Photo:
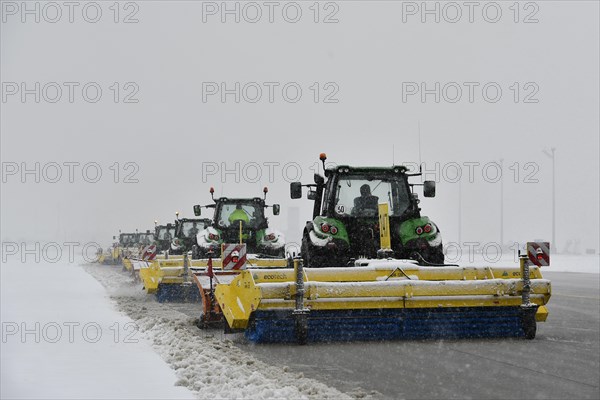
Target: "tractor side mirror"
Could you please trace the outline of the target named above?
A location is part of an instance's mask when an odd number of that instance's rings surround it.
[[[195,217],[196,216],[200,216],[201,214],[201,206],[199,205],[194,205],[193,208]]]
[[[273,207],[273,215],[277,215],[276,216],[280,214],[280,205],[278,204],[273,204],[272,209]]]
[[[424,181],[423,188],[423,193],[424,197],[435,197],[436,191],[435,185],[435,181]]]
[[[302,197],[302,186],[301,182],[294,182],[290,183],[290,194],[292,199],[298,199]]]
[[[116,240],[116,236],[113,236],[113,240]]]
[[[172,224],[171,223],[167,223],[167,227],[168,229],[172,228]]]
[[[320,175],[315,173],[314,176],[314,180],[315,184],[319,185],[323,185],[325,181],[323,177]]]
[[[315,200],[317,196],[317,192],[313,190],[309,190],[307,194],[307,199],[311,200]]]

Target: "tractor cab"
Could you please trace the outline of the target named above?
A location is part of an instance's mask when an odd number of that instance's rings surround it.
[[[379,167],[363,167],[337,166],[333,168],[325,168],[325,157],[324,153],[321,157],[325,173],[325,178],[315,173],[314,184],[303,185],[299,182],[291,183],[291,198],[298,198],[302,196],[302,186],[309,187],[308,198],[314,201],[313,220],[308,222],[303,234],[302,253],[306,263],[311,266],[343,266],[353,259],[362,258],[376,258],[382,254],[396,258],[411,258],[428,265],[444,263],[441,236],[437,227],[429,218],[420,214],[419,199],[413,190],[414,186],[423,185],[425,197],[433,197],[435,193],[435,183],[427,181],[422,184],[410,183],[409,178],[420,174],[410,174],[405,166]],[[382,212],[389,223],[389,249],[382,253],[380,218]]]
[[[134,247],[137,242],[137,240],[136,233],[120,233],[119,238],[119,246],[125,248],[130,247]]]
[[[154,243],[155,239],[155,235],[149,230],[147,230],[147,231],[143,233],[139,233],[137,236],[137,244],[140,246],[147,246]]]
[[[175,221],[173,240],[172,238],[170,249],[170,254],[182,254],[190,250],[195,242],[195,238],[197,234],[205,229],[210,223],[210,219],[182,218]]]
[[[235,232],[239,232],[241,226],[243,231],[255,231],[259,229],[263,229],[267,227],[267,220],[264,213],[265,204],[263,200],[259,198],[243,199],[231,199],[223,197],[216,200],[216,205],[213,220],[213,225],[225,231],[233,233],[233,238],[237,237]]]
[[[175,238],[175,225],[170,223],[164,225],[157,225],[155,228],[155,237],[157,245],[158,251],[168,250],[172,240]]]
[[[265,254],[275,256],[283,256],[285,243],[282,233],[269,228],[268,219],[265,215],[265,208],[272,207],[274,215],[279,215],[280,208],[279,204],[267,205],[265,201],[268,190],[265,186],[263,191],[264,198],[257,197],[251,198],[214,198],[214,188],[210,191],[214,204],[202,206],[198,205],[194,206],[194,212],[196,216],[200,216],[202,207],[214,209],[212,225],[198,235],[197,242],[198,257],[203,258],[211,250],[216,257],[220,254],[221,243],[247,243],[248,253]]]

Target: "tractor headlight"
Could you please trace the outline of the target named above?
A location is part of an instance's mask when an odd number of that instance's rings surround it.
[[[264,237],[266,239],[264,240],[270,241],[274,241],[276,239],[276,235],[273,233],[271,233],[269,234]]]
[[[432,230],[433,229],[431,224],[427,223],[426,225],[416,227],[415,232],[417,235],[421,235],[424,233],[430,233]]]
[[[321,231],[324,233],[329,233],[333,235],[335,235],[338,233],[338,229],[337,227],[333,225],[329,225],[328,223],[323,223],[321,226]]]

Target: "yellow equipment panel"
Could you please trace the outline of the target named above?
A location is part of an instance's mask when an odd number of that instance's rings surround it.
[[[388,203],[383,203],[378,205],[379,213],[379,221],[380,243],[380,249],[391,249],[390,229],[389,218],[389,207]]]

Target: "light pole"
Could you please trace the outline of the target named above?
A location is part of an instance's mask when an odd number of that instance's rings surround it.
[[[503,194],[503,159],[500,159],[500,167],[501,171],[500,184],[500,245],[503,250],[504,243],[503,236],[503,200],[504,199]]]
[[[553,146],[551,149],[551,153],[544,149],[542,152],[552,160],[552,239],[551,246],[555,252],[556,251],[557,245],[556,246],[555,229],[555,149]]]
[[[459,180],[458,184],[458,241],[459,247],[461,244],[461,233],[462,225],[461,227],[462,221],[462,197],[461,180]]]

